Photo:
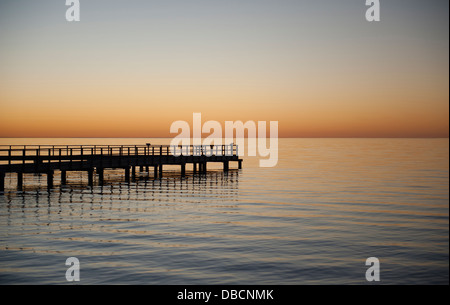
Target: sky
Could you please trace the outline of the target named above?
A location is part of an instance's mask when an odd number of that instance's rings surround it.
[[[279,137],[449,137],[449,2],[445,0],[381,0],[380,22],[366,22],[364,0],[81,0],[81,22],[67,22],[65,16],[67,8],[64,0],[0,0],[0,137],[172,137],[169,126],[177,120],[192,122],[192,113],[201,112],[203,121],[279,121]]]

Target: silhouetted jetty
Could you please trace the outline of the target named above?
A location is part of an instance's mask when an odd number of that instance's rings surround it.
[[[149,144],[145,145],[132,145],[128,146],[110,145],[41,145],[37,146],[29,145],[0,145],[0,192],[4,192],[5,173],[17,173],[17,189],[23,189],[23,173],[38,173],[47,175],[47,187],[52,189],[55,171],[59,171],[61,175],[61,185],[66,184],[66,176],[68,171],[86,171],[88,175],[88,182],[91,187],[94,182],[94,172],[98,177],[99,185],[104,184],[104,171],[108,169],[124,169],[125,182],[136,176],[136,168],[139,167],[141,172],[145,171],[149,172],[149,168],[153,167],[155,178],[162,178],[164,165],[180,165],[182,178],[186,175],[186,164],[193,164],[193,173],[206,174],[208,162],[223,163],[223,171],[228,171],[230,162],[238,162],[238,168],[242,169],[242,160],[238,155],[238,146],[233,144],[228,145],[208,146],[195,145],[179,147],[164,145],[157,146]]]

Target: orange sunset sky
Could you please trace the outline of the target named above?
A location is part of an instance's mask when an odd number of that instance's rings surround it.
[[[365,20],[365,1],[222,0],[120,1],[81,1],[81,22],[66,22],[64,1],[18,1],[0,2],[0,137],[170,137],[170,125],[177,120],[192,121],[192,112],[202,112],[202,120],[233,121],[279,121],[279,137],[449,137],[449,60],[448,1],[382,1],[381,22],[370,23]]]

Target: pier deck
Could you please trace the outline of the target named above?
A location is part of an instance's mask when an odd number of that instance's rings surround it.
[[[223,170],[228,171],[230,162],[237,162],[240,170],[243,160],[239,158],[237,145],[231,144],[230,145],[208,146],[187,146],[179,147],[164,145],[67,145],[50,145],[28,146],[16,145],[0,146],[0,192],[4,192],[5,186],[4,182],[6,173],[18,173],[18,190],[23,188],[23,173],[39,173],[47,175],[47,184],[48,188],[53,188],[53,179],[55,171],[59,171],[61,175],[61,183],[66,185],[66,172],[71,171],[87,171],[89,184],[93,185],[94,173],[98,175],[99,184],[104,184],[104,170],[111,169],[123,169],[126,182],[136,175],[136,167],[140,167],[140,171],[149,171],[149,167],[153,167],[155,178],[162,178],[164,165],[180,165],[182,178],[186,175],[186,164],[193,164],[194,173],[206,174],[208,162],[214,162],[223,163]]]

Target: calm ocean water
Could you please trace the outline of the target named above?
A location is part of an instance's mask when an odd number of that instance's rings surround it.
[[[106,185],[89,188],[86,174],[74,172],[68,174],[68,186],[59,186],[59,175],[55,174],[55,188],[48,192],[46,188],[46,177],[29,174],[24,176],[24,191],[15,191],[16,176],[7,174],[5,195],[0,195],[0,284],[65,284],[66,258],[76,256],[81,264],[81,284],[365,284],[365,259],[376,256],[381,262],[381,284],[449,284],[449,139],[280,139],[279,162],[276,168],[258,168],[258,159],[245,157],[242,170],[224,174],[218,166],[205,177],[194,176],[189,171],[186,179],[180,180],[176,166],[161,181],[143,174],[136,182],[124,183],[121,171],[108,171],[105,175]],[[0,139],[0,144],[144,144],[149,139]],[[168,139],[151,139],[152,144],[166,144]]]

